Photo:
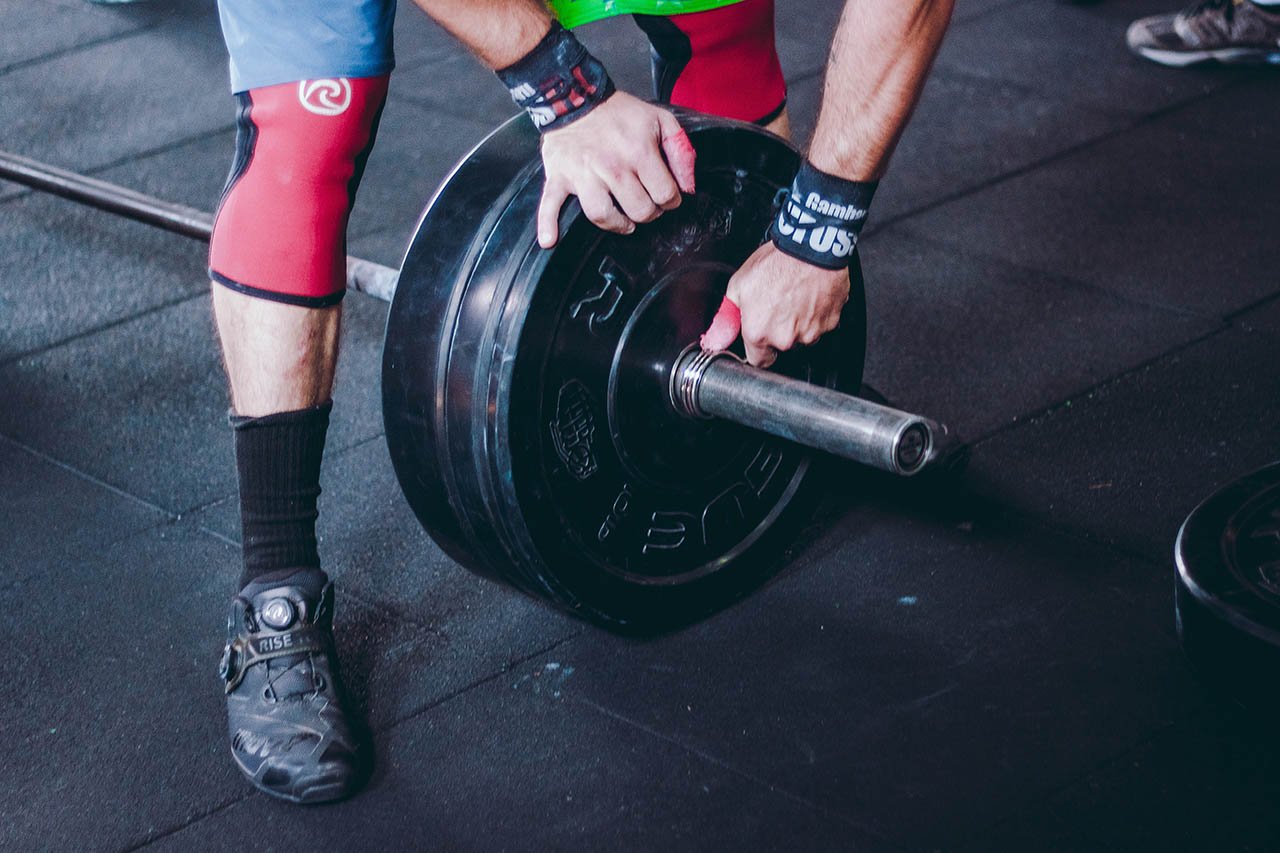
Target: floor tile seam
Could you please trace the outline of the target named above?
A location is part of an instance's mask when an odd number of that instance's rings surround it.
[[[978,88],[989,88],[994,84],[1024,96],[1055,105],[1073,115],[1086,115],[1114,121],[1131,122],[1145,118],[1150,112],[1141,108],[1121,108],[1099,103],[1082,105],[1071,100],[1060,92],[1046,90],[1020,79],[1004,78],[949,65],[935,65],[928,78],[941,77]],[[1200,98],[1200,94],[1192,94],[1167,106],[1178,108]],[[1014,0],[994,11],[1000,11],[1026,0]],[[1234,85],[1233,81],[1213,90],[1213,94],[1221,93],[1227,86]]]
[[[1232,155],[1243,158],[1253,158],[1261,162],[1274,158],[1276,147],[1259,140],[1248,139],[1242,136],[1231,136],[1205,128],[1201,128],[1189,123],[1180,125],[1176,123],[1179,119],[1175,116],[1161,119],[1168,122],[1168,130],[1192,136],[1196,142],[1213,144],[1229,150]],[[1223,94],[1221,90],[1215,94]]]
[[[892,841],[874,828],[856,819],[832,810],[788,789],[736,767],[711,754],[654,729],[582,696],[574,696],[570,700],[653,738],[675,747],[681,751],[719,768],[753,785],[859,831],[892,848],[904,851],[908,849]]]
[[[230,500],[238,499],[238,488],[231,491],[216,495],[191,506],[176,513],[175,521],[180,521],[189,516],[204,512]],[[357,440],[352,444],[325,450],[325,467],[327,468],[346,455],[353,453],[370,444],[385,438],[385,432]],[[241,543],[215,530],[206,528],[201,524],[196,525],[214,536],[237,546]]]
[[[1167,571],[1170,563],[1163,558],[1144,551],[1135,550],[1117,542],[1096,536],[1087,530],[1071,524],[1056,524],[1044,516],[1020,509],[997,496],[980,489],[970,491],[971,498],[985,505],[995,518],[998,532],[1003,532],[1008,528],[1047,537],[1056,537],[1086,546],[1107,556],[1120,559],[1156,571]],[[823,557],[838,549],[843,543],[833,535],[834,542],[812,555],[804,554],[767,583],[783,582],[794,572],[803,572],[822,562]],[[834,516],[826,526],[828,530],[836,530],[844,518],[867,508],[868,504],[849,504],[844,511]],[[894,514],[899,504],[892,502],[871,506]],[[1155,619],[1147,620],[1157,633],[1168,636]],[[1127,602],[1124,594],[1113,587],[1108,587],[1108,593]],[[927,524],[935,523],[928,519]]]
[[[224,544],[238,548],[242,548],[242,543],[215,530],[209,528],[201,524],[196,524],[195,530]]]
[[[1007,521],[1040,529],[1043,535],[1070,540],[1101,552],[1106,556],[1161,573],[1171,573],[1174,545],[1170,541],[1167,556],[1160,556],[1128,546],[1119,540],[1106,538],[1078,525],[1072,524],[1056,524],[1048,517],[1019,509],[984,493],[978,493],[980,497],[993,502]],[[1170,634],[1161,626],[1160,620],[1150,619],[1152,628],[1165,637]],[[1106,591],[1122,601],[1131,601],[1118,589],[1109,586]]]
[[[180,521],[189,516],[204,512],[228,501],[237,499],[240,492],[236,489],[212,497],[174,513],[174,521]],[[327,450],[325,456],[326,460],[336,460],[384,438],[385,432],[380,432],[375,435],[359,439],[350,444]],[[197,527],[205,532],[231,544],[239,546],[242,542],[197,522]]]
[[[410,104],[429,113],[439,114],[455,120],[465,122],[482,130],[485,137],[496,128],[473,114],[454,107],[451,102],[438,102],[431,96],[418,95],[416,90],[405,91],[400,89],[394,96],[396,101]],[[500,123],[523,113],[512,102],[510,106],[512,111],[506,118],[500,120]],[[495,79],[495,88],[502,85]],[[476,144],[484,137],[479,137],[475,140]]]
[[[474,113],[470,114],[447,103],[441,103],[431,100],[431,98],[414,94],[406,94],[402,92],[397,95],[398,99],[430,112],[439,114],[450,119],[466,121],[483,128],[486,135],[494,130],[496,126],[491,126],[476,118]],[[498,126],[513,117],[520,115],[513,103],[512,111],[509,115],[497,120]],[[477,137],[476,144],[481,140]]]
[[[477,688],[481,687],[507,675],[515,668],[545,655],[584,634],[587,628],[577,627],[573,632],[533,651],[505,661],[497,671],[477,678],[466,684],[428,702],[421,707],[414,709],[394,718],[380,727],[373,727],[373,732],[385,735],[414,720]]]
[[[0,440],[9,444],[88,483],[103,489],[117,496],[128,500],[145,508],[160,513],[164,518],[158,523],[171,523],[177,519],[176,515],[164,507],[79,469],[70,464],[58,459],[0,431]]]
[[[1016,416],[1015,420],[987,432],[969,441],[967,446],[975,450],[1016,430],[1037,424],[1065,409],[1069,403],[1110,387],[1167,359],[1211,339],[1230,333],[1236,327],[1221,325],[1201,335],[1155,355],[1098,382],[1028,414]],[[1127,547],[1115,541],[1100,537],[1084,528],[1069,524],[1055,524],[1043,516],[1021,509],[998,495],[977,489],[974,495],[990,504],[992,508],[1010,518],[1032,523],[1044,531],[1078,540],[1128,560],[1141,562],[1154,567],[1162,567],[1166,564],[1160,557]]]
[[[444,632],[430,623],[417,618],[408,611],[394,604],[377,600],[358,586],[345,583],[339,578],[336,583],[343,596],[352,600],[371,610],[383,612],[389,615],[392,620],[434,637],[446,637]],[[197,524],[194,528],[195,532],[237,549],[242,549],[242,543],[215,530]]]
[[[1129,562],[1141,564],[1153,569],[1166,570],[1170,564],[1165,559],[1147,552],[1133,549],[1115,541],[1099,537],[1085,529],[1069,524],[1054,524],[1043,516],[1021,510],[999,500],[992,496],[979,493],[979,497],[989,501],[1011,521],[1016,522],[1024,528],[1037,528],[1046,534],[1068,539],[1095,549],[1099,549]]]
[[[1054,270],[1047,269],[1003,256],[980,248],[973,248],[969,243],[951,242],[927,232],[914,223],[907,221],[875,229],[871,234],[902,235],[910,237],[912,241],[924,242],[939,250],[951,253],[958,252],[973,259],[995,263],[1012,272],[1046,278],[1054,283],[1104,296],[1111,300],[1132,307],[1156,311],[1190,320],[1216,321],[1220,325],[1226,322],[1225,315],[1195,311],[1185,307],[1164,302],[1141,299],[1129,293]],[[1276,297],[1279,293],[1266,297],[1263,301]]]
[[[238,487],[236,490],[203,500],[180,511],[176,514],[179,521],[204,512],[213,508],[233,498],[238,497]],[[215,534],[216,531],[209,531]]]
[[[1229,324],[1221,323],[1213,328],[1107,376],[1088,386],[1024,414],[1015,415],[1011,421],[982,433],[967,442],[969,448],[974,449],[1006,434],[1043,421],[1068,407],[1074,402],[1111,387],[1163,361],[1212,339],[1238,330]]]
[[[95,175],[133,163],[137,163],[189,146],[193,145],[236,130],[236,125],[234,121],[199,131],[123,157],[105,164],[88,169],[84,174]]]
[[[967,71],[961,68],[935,66],[930,71],[925,83],[925,94],[933,80],[940,80],[985,89],[990,88],[993,82],[992,78]],[[1065,108],[1072,104],[1062,97],[1049,96],[1019,81],[1001,81],[1000,85],[1021,95],[1048,101],[1061,105]],[[1123,117],[1131,117],[1131,114],[1115,116],[1092,107],[1086,107],[1081,111],[1112,118]],[[906,127],[910,127],[911,120],[909,117]]]
[[[969,13],[953,14],[949,27],[951,29],[968,24],[1012,7],[1026,2],[1026,0],[1006,0],[987,9],[977,10]],[[778,34],[802,44],[807,42],[799,35],[791,34],[789,27],[778,27]],[[822,73],[825,69],[825,64],[815,73]],[[799,82],[788,77],[787,83]],[[804,74],[805,79],[814,75]],[[826,45],[821,48],[825,51]]]
[[[1242,74],[1235,79],[1230,80],[1211,90],[1165,106],[1150,115],[1154,120],[1179,119],[1179,113],[1193,108],[1202,102],[1228,94],[1237,89],[1242,89],[1262,79],[1273,79],[1271,67],[1264,65],[1257,69],[1258,73]],[[1208,130],[1200,130],[1191,126],[1176,128],[1201,138],[1222,142],[1240,142],[1246,145],[1255,145],[1247,140],[1223,136]],[[1270,147],[1261,146],[1266,154],[1275,153]],[[1232,66],[1239,70],[1248,66]]]
[[[1228,77],[1224,79],[1204,81],[1208,91],[1198,91],[1176,96],[1173,100],[1152,110],[1115,106],[1099,103],[1085,105],[1084,109],[1092,112],[1117,118],[1127,118],[1141,120],[1158,117],[1196,102],[1206,97],[1218,95],[1238,82],[1238,78]],[[1038,83],[1044,77],[1020,78],[1002,76],[999,72],[987,72],[981,69],[969,70],[949,64],[949,58],[941,56],[939,65],[934,66],[940,71],[956,72],[967,75],[976,82],[983,81],[989,84],[1013,85],[1027,93],[1050,100],[1067,103],[1059,92],[1041,87]],[[1225,66],[1213,66],[1223,76],[1233,74],[1232,68]],[[1136,67],[1147,68],[1147,64],[1134,57],[1129,57]],[[1122,55],[1117,47],[1116,56]]]
[[[1251,303],[1229,313],[1224,317],[1224,321],[1235,327],[1243,329],[1249,329],[1253,328],[1242,322],[1248,314],[1253,313],[1272,304],[1280,301],[1280,290],[1274,293],[1260,298]]]
[[[344,443],[335,443],[333,447],[326,450],[326,458],[339,458],[347,454],[361,450],[369,445],[385,439],[385,432],[380,422],[376,432],[370,434],[358,435]]]
[[[968,188],[945,195],[877,222],[874,228],[868,227],[868,234],[883,230],[951,203],[1024,176],[1032,172],[1070,158],[1151,124],[1173,111],[1213,97],[1220,93],[1221,89],[1216,89],[1186,99],[1158,110],[1133,117],[1119,126],[1090,137],[1063,149],[1013,169],[991,176]]]
[[[1029,99],[1033,99],[1053,105],[1073,115],[1084,115],[1114,121],[1133,121],[1147,114],[1141,109],[1119,109],[1100,104],[1080,104],[1057,92],[1043,90],[1022,80],[997,77],[949,65],[936,65],[930,70],[925,89],[933,79],[941,79],[980,90],[989,90],[994,85]],[[1013,0],[1014,3],[1021,3],[1025,0]]]
[[[1162,558],[1146,552],[1135,550],[1115,541],[1099,537],[1087,530],[1071,524],[1055,524],[1045,517],[1019,510],[990,496],[979,493],[981,498],[992,502],[1007,523],[1018,524],[1023,531],[1038,530],[1041,536],[1067,540],[1101,553],[1105,557],[1117,559],[1138,567],[1161,573],[1170,573],[1172,564],[1172,542],[1169,548],[1169,557]],[[1148,630],[1164,640],[1170,639],[1169,628],[1172,624],[1172,618],[1167,622],[1145,612],[1141,617]],[[1132,604],[1135,599],[1113,585],[1105,585],[1105,594],[1123,604]]]
[[[1039,810],[1046,809],[1053,811],[1053,800],[1096,775],[1106,772],[1139,751],[1176,726],[1177,722],[1167,722],[1149,731],[1135,742],[1097,761],[1090,767],[1077,773],[1059,785],[1053,786],[1034,799],[1025,803],[1010,813],[985,826],[971,830],[963,835],[956,846],[979,842],[995,833],[1001,828],[1021,818],[1032,816]]]
[[[421,70],[436,64],[442,64],[458,56],[472,56],[460,43],[455,41],[450,47],[451,49],[442,50],[438,55],[425,54],[419,58],[402,62],[397,58],[395,68],[391,73],[393,81],[398,73]]]
[[[139,35],[160,28],[161,22],[157,21],[152,23],[139,25],[136,28],[93,39],[23,60],[18,61],[5,66],[0,66],[0,76],[41,64],[58,60],[64,57]]]
[[[197,292],[186,293],[167,301],[150,306],[137,312],[76,333],[33,349],[0,359],[0,372],[9,369],[24,360],[37,358],[48,354],[67,346],[73,345],[98,334],[108,332],[130,323],[198,299],[208,298],[207,285],[200,285]]]
[[[155,835],[143,841],[121,848],[121,853],[131,853],[143,849],[196,825],[253,797],[256,792],[248,791],[199,814],[179,824],[160,831]]]
[[[139,163],[186,146],[195,144],[235,130],[235,123],[230,123],[207,129],[169,141],[157,146],[132,153],[108,162],[80,170],[68,169],[84,176],[99,176],[106,172],[134,163]],[[0,204],[5,204],[35,195],[59,198],[56,194],[32,188],[0,176],[0,182],[13,184],[19,188],[18,192],[0,199]],[[68,199],[60,199],[64,203],[74,205],[84,208],[93,209],[92,205]],[[98,211],[107,216],[113,216],[118,219],[133,221],[130,217],[108,211]],[[69,168],[53,164],[48,164],[60,168]],[[168,198],[160,201],[169,202]],[[160,230],[157,226],[151,226]]]
[[[159,529],[174,524],[176,519],[166,518],[155,521],[135,530],[110,537],[104,541],[82,545],[54,555],[59,562],[67,562],[80,561],[93,552],[100,551],[104,552],[137,538],[153,533]],[[6,594],[20,589],[33,582],[44,582],[49,579],[41,572],[35,572],[30,574],[26,574],[0,586],[0,594]]]

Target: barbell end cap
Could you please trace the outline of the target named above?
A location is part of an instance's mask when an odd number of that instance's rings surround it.
[[[905,477],[913,476],[925,468],[933,458],[932,452],[935,445],[933,425],[923,421],[917,421],[907,425],[900,434],[894,446],[894,461],[897,469],[896,473]]]

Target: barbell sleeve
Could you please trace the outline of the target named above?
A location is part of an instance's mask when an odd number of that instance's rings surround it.
[[[685,416],[721,418],[900,476],[913,476],[941,457],[948,434],[946,428],[926,418],[745,364],[729,353],[706,353],[693,346],[677,360],[670,382],[672,404]]]
[[[0,177],[23,185],[190,238],[208,242],[212,234],[213,216],[207,212],[155,198],[128,188],[66,170],[18,155],[0,151]],[[394,294],[399,275],[395,269],[349,255],[347,259],[347,287],[388,302]]]

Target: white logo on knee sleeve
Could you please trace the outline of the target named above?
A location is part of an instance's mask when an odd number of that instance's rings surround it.
[[[349,108],[352,98],[352,89],[349,81],[344,78],[305,80],[299,82],[298,95],[300,102],[305,109],[318,115],[329,116],[340,115]]]

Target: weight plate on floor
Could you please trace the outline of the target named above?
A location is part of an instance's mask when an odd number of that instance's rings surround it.
[[[1185,522],[1177,538],[1175,601],[1179,636],[1186,653],[1206,679],[1243,704],[1262,709],[1274,709],[1280,696],[1280,575],[1280,462],[1259,470],[1226,486],[1195,509]]]
[[[426,529],[462,564],[611,627],[644,630],[685,621],[715,609],[751,589],[778,567],[776,557],[806,515],[813,496],[810,451],[732,424],[680,417],[668,402],[668,379],[676,358],[708,325],[730,276],[763,241],[777,189],[788,184],[799,162],[794,149],[755,127],[691,114],[682,118],[697,152],[697,192],[675,210],[623,238],[596,230],[571,203],[562,217],[562,241],[549,253],[537,247],[533,221],[541,185],[537,134],[520,118],[499,129],[462,163],[429,206],[408,252],[388,323],[384,367],[384,413],[389,447],[405,494]],[[861,382],[865,321],[861,276],[855,263],[851,296],[839,330],[814,347],[783,355],[777,370],[854,393]]]

